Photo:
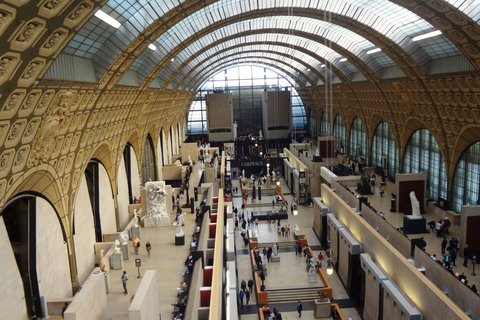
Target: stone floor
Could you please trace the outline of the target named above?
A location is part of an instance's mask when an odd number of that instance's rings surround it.
[[[112,270],[109,276],[110,292],[107,296],[111,320],[123,320],[128,319],[128,310],[129,304],[141,279],[137,278],[138,270],[135,266],[134,258],[141,258],[142,264],[140,275],[148,269],[153,269],[157,270],[159,289],[159,308],[163,319],[170,319],[172,308],[171,304],[176,301],[177,288],[182,280],[183,264],[189,252],[189,243],[195,227],[194,214],[188,213],[185,218],[185,245],[176,247],[174,239],[174,229],[170,227],[141,229],[142,235],[141,239],[142,247],[138,256],[134,255],[133,248],[130,247],[131,260],[126,260],[123,268],[129,276],[128,295],[122,295],[123,290],[120,278],[122,270]],[[266,286],[277,287],[308,286],[307,275],[304,266],[303,258],[296,257],[293,251],[281,248],[278,253],[281,257],[281,262],[272,262],[268,264],[268,275],[266,281]],[[282,220],[282,224],[298,225],[304,230],[310,246],[319,248],[320,244],[312,229],[313,217],[313,208],[300,206],[298,216],[289,215],[288,222]],[[373,195],[369,196],[369,200],[376,209],[385,213],[386,220],[391,223],[393,227],[402,227],[404,214],[390,212],[390,196],[380,197],[378,182]],[[249,280],[252,276],[250,258],[241,238],[240,231],[236,231],[236,240],[239,287],[241,279]],[[287,239],[294,240],[292,235],[285,237],[279,236],[275,226],[264,221],[260,221],[258,227],[260,247],[262,243],[280,241]],[[241,306],[241,319],[251,320],[258,319],[258,307],[253,294],[249,306]],[[340,300],[349,298],[339,279],[335,274],[328,278],[332,286],[334,299]],[[434,233],[422,234],[427,242],[427,252],[441,256],[440,240]],[[463,260],[458,259],[455,271],[465,273],[470,284],[475,284],[480,287],[480,276],[470,276],[472,269],[471,262],[467,268],[462,266]],[[287,303],[279,307],[284,319],[299,318],[294,303]],[[342,308],[345,318],[353,320],[361,319],[354,307]],[[302,318],[307,320],[314,319],[311,302],[305,302]],[[282,190],[291,204],[293,197],[282,179]],[[425,217],[428,221],[442,218],[432,213],[427,206]],[[274,194],[262,194],[262,203],[271,204]],[[450,232],[450,237],[459,237],[460,227],[452,225]],[[394,184],[388,181],[384,189],[386,196],[394,191]],[[148,257],[144,245],[148,239],[152,245],[151,257]],[[241,207],[241,198],[238,194],[233,196],[233,206]],[[253,200],[249,197],[248,203],[261,201]],[[60,316],[53,316],[49,319],[60,319]],[[413,238],[421,235],[409,235]],[[460,244],[461,251],[464,244]]]

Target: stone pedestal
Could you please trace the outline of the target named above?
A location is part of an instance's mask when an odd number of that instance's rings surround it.
[[[160,220],[157,220],[153,221],[147,217],[144,218],[143,223],[144,221],[144,226],[145,228],[162,227],[166,227],[170,226],[170,219],[168,215],[164,215],[166,216],[162,216]]]
[[[272,256],[271,258],[271,262],[280,262],[280,256]]]
[[[324,301],[315,298],[314,303],[314,317],[318,319],[319,318],[331,318],[331,303],[329,299],[327,299]]]
[[[418,218],[410,216],[405,216],[404,219],[404,223],[403,230],[406,234],[410,234],[427,233],[428,231],[426,228],[426,219],[424,218]]]
[[[118,251],[120,252],[115,252],[111,255],[110,260],[110,269],[118,270],[123,269],[123,256],[122,251]]]
[[[123,255],[123,260],[129,260],[129,256],[128,243],[124,244],[120,244],[120,248]]]
[[[141,238],[140,226],[135,226],[135,225],[131,227],[130,232],[130,238],[132,241],[135,237],[136,235],[140,240]]]
[[[185,235],[180,235],[182,236],[175,236],[175,245],[184,245],[185,243]]]
[[[316,275],[315,273],[308,273],[308,282],[310,283],[317,282]]]
[[[267,188],[271,188],[271,176],[267,176],[266,181],[266,186]]]

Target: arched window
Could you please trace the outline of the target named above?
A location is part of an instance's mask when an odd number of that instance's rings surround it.
[[[345,147],[346,138],[345,127],[342,117],[339,114],[335,117],[334,126],[333,128],[334,130],[335,147],[339,148],[341,147]]]
[[[350,130],[350,134],[349,153],[356,156],[358,161],[362,159],[363,164],[367,164],[368,158],[368,149],[366,135],[365,130],[360,119],[358,117],[353,120],[352,126]]]
[[[382,166],[386,165],[384,169],[388,170],[388,177],[393,180],[398,170],[399,165],[398,152],[397,146],[392,132],[389,126],[386,122],[381,122],[377,127],[374,134],[372,145],[372,166]]]
[[[406,147],[404,159],[404,171],[407,173],[414,173],[423,172],[427,173],[427,193],[429,198],[438,201],[439,196],[440,197],[445,199],[447,195],[447,181],[445,165],[440,152],[440,149],[435,139],[427,129],[418,129],[410,138]]]
[[[147,138],[145,139],[142,157],[142,174],[143,186],[147,182],[156,180],[155,168],[155,164],[154,149],[153,142],[150,135],[147,135]]]
[[[480,142],[476,142],[469,147],[462,155],[456,167],[455,174],[454,172],[453,186],[452,209],[457,212],[461,212],[461,205],[480,205],[480,199],[479,197],[480,193]]]
[[[320,136],[324,137],[329,136],[331,136],[331,129],[330,120],[328,115],[327,112],[324,112],[321,119]]]

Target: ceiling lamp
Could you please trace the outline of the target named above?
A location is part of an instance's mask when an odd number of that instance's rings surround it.
[[[422,35],[417,36],[412,38],[412,41],[417,41],[429,38],[442,34],[443,33],[439,30],[435,30],[437,31],[430,32]]]
[[[367,55],[368,53],[368,55],[382,51],[382,49],[380,48],[375,48],[373,49],[372,49],[366,52]]]
[[[330,259],[327,262],[327,268],[326,270],[328,276],[329,274],[329,276],[333,274],[333,266]]]
[[[121,25],[121,23],[103,11],[99,9],[100,10],[96,11],[94,15],[98,18],[110,25],[118,29]]]

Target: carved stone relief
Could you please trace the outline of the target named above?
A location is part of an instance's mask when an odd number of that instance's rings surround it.
[[[83,148],[87,145],[90,132],[90,129],[87,129],[83,134],[81,139],[80,146],[82,148]]]
[[[33,143],[33,146],[29,163],[37,165],[47,161],[49,154],[53,148],[53,144],[58,135],[58,129],[64,124],[68,107],[68,103],[70,99],[68,92],[59,92],[50,106],[43,116],[42,123],[39,129],[39,133],[37,134]]]
[[[62,156],[63,155],[69,152],[69,147],[70,149],[72,138],[73,140],[73,133],[71,133],[67,135],[64,140],[63,145],[61,152]]]
[[[30,143],[33,139],[34,138],[38,128],[40,124],[41,118],[39,117],[35,117],[27,124],[26,129],[23,135],[22,140],[22,144]]]
[[[70,153],[67,157],[65,169],[66,172],[72,171],[71,170],[73,166],[74,158],[74,153]]]
[[[72,189],[76,188],[79,182],[80,178],[80,169],[77,169],[74,173],[72,179]],[[75,202],[73,201],[72,201],[73,203]]]
[[[0,119],[11,119],[17,112],[26,94],[26,90],[22,89],[18,89],[14,91],[13,91],[7,99],[0,112]]]
[[[10,24],[12,22],[16,15],[16,10],[4,4],[0,4],[0,37],[4,31]]]
[[[53,99],[55,95],[55,91],[53,90],[47,90],[43,95],[40,100],[37,106],[36,106],[34,114],[36,115],[40,115],[44,113],[47,109]]]
[[[32,90],[27,96],[23,102],[18,113],[19,118],[20,117],[26,117],[30,115],[41,96],[41,90],[37,89],[36,90]]]
[[[92,2],[90,1],[83,1],[65,18],[64,23],[64,25],[69,28],[72,28],[78,25],[90,12],[93,8],[94,7]]]
[[[40,73],[43,69],[45,65],[46,60],[42,58],[36,58],[28,64],[18,81],[18,86],[23,87],[27,87],[31,85],[37,78]]]
[[[64,120],[60,125],[58,129],[59,134],[64,134],[67,132],[71,122],[73,120],[74,114],[72,113],[67,113],[65,116]]]
[[[85,125],[87,120],[90,113],[90,111],[85,111],[82,115],[77,127],[77,130],[82,130]]]
[[[63,180],[62,187],[64,193],[66,193],[68,191],[70,184],[71,175],[69,174],[65,175],[65,176]]]
[[[85,150],[83,149],[81,150],[77,153],[75,164],[75,168],[79,168],[82,164],[82,161],[84,156]]]
[[[40,49],[39,51],[39,55],[47,57],[52,56],[67,38],[69,33],[67,29],[61,28],[60,28],[52,32],[52,33],[44,43]]]
[[[53,145],[51,156],[53,158],[57,158],[60,153],[62,150],[63,143],[65,138],[65,136],[61,135],[63,136],[57,136],[57,137],[54,142]]]
[[[9,149],[4,151],[0,157],[0,177],[2,178],[6,176],[10,170],[11,167],[13,162],[15,153],[15,149]]]
[[[19,119],[11,126],[6,140],[4,144],[5,148],[8,148],[16,146],[20,140],[25,129],[27,123],[27,119]]]
[[[16,173],[22,170],[24,167],[26,163],[30,149],[30,145],[26,145],[26,146],[21,147],[17,152],[15,156],[12,169],[12,173]]]
[[[25,22],[20,25],[12,40],[10,44],[11,49],[17,51],[23,51],[28,48],[32,46],[33,44],[39,37],[43,33],[45,26],[46,22],[44,20],[37,18]]]
[[[10,125],[10,121],[1,121],[0,124],[0,145],[3,145],[5,139],[7,135]]]
[[[45,0],[40,4],[39,9],[39,15],[44,17],[49,18],[56,16],[69,2],[68,0]]]
[[[59,159],[55,168],[56,168],[57,173],[59,176],[63,175],[65,167],[66,161],[66,156],[64,156]]]
[[[88,109],[92,108],[97,100],[99,95],[100,95],[100,91],[95,91],[95,92],[91,94],[90,99],[88,101],[87,105],[87,109]],[[88,96],[88,93],[87,94]]]

